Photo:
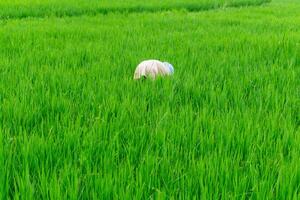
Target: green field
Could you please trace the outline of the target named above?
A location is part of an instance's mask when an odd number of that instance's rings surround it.
[[[139,1],[116,1],[110,4],[108,0],[99,2],[94,0],[88,5],[83,0],[9,1],[0,0],[0,199],[239,199],[300,199],[300,0],[251,1],[245,0],[164,1],[152,0],[144,4]],[[175,68],[174,77],[142,82],[133,80],[133,73],[137,64],[143,60],[153,58],[169,61]]]
[[[7,0],[0,0],[0,19],[36,17],[45,17],[52,16],[63,17],[68,16],[89,15],[106,14],[110,12],[128,13],[137,12],[154,12],[170,10],[177,10],[198,11],[216,8],[237,7],[249,5],[259,5],[272,1],[270,0],[146,0],[142,1],[138,0],[66,0],[11,0],[8,3]]]

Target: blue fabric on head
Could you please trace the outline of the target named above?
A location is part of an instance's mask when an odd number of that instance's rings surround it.
[[[175,73],[174,72],[174,68],[170,63],[166,62],[163,63],[168,67],[168,68],[171,74]]]

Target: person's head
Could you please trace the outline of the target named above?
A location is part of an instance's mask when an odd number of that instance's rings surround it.
[[[171,75],[172,74],[174,73],[174,68],[170,63],[166,62],[164,62],[164,64],[168,69]]]

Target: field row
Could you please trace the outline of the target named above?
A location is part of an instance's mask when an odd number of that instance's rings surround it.
[[[182,10],[194,11],[205,10],[222,7],[234,7],[250,5],[259,5],[263,3],[269,2],[272,0],[186,0],[188,1],[180,0],[167,0],[163,1],[159,0],[142,1],[136,0],[117,0],[113,1],[105,0],[100,1],[98,0],[87,1],[83,0],[50,0],[44,1],[34,0],[16,1],[2,1],[0,3],[0,19],[33,17],[56,16],[76,16],[86,14],[86,15],[105,14],[109,12],[120,12],[124,13],[133,12],[153,12],[165,10]]]

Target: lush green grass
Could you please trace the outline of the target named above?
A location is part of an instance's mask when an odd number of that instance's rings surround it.
[[[123,13],[138,12],[156,12],[166,10],[180,10],[184,9],[190,11],[208,10],[209,9],[223,7],[236,7],[250,5],[259,5],[263,3],[270,2],[270,0],[149,0],[145,1],[135,0],[113,0],[115,1],[107,0],[53,0],[13,0],[7,1],[0,0],[0,19],[13,18],[38,17],[51,16],[71,16],[86,15],[105,14],[109,12],[119,12]]]
[[[121,14],[115,13],[104,15],[54,18],[0,20],[0,175],[0,199],[14,198],[31,199],[142,199],[154,198],[169,199],[300,199],[300,133],[299,92],[300,78],[300,5],[296,3],[275,3],[260,7],[218,10],[195,13],[184,11]],[[140,61],[148,58],[155,58],[169,61],[175,65],[175,77],[155,81],[137,82],[132,80],[135,67]]]

